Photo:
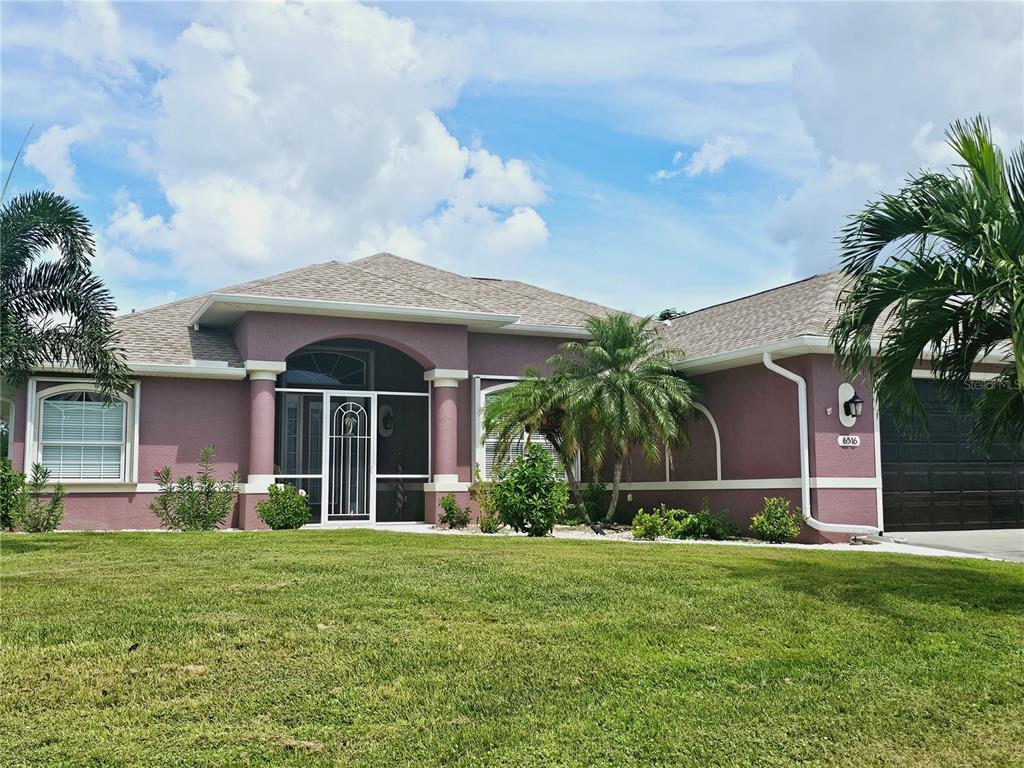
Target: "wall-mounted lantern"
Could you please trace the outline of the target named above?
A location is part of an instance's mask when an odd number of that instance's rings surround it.
[[[864,400],[855,392],[851,398],[844,403],[844,411],[846,415],[856,418],[860,417],[862,414]]]
[[[840,384],[838,392],[838,401],[840,406],[839,417],[841,424],[846,427],[852,427],[863,412],[864,400],[856,393],[851,384],[847,383]]]

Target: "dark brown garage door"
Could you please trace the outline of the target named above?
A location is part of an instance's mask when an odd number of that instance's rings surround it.
[[[928,430],[926,435],[915,436],[898,431],[890,413],[883,412],[880,419],[884,522],[886,531],[897,531],[1017,527],[1024,526],[1024,453],[1011,450],[1007,444],[996,444],[988,457],[975,450],[968,440],[970,421],[951,415],[940,398],[934,382],[923,380],[916,383],[927,413]]]

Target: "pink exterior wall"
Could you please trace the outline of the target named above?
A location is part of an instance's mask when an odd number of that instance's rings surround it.
[[[874,437],[874,400],[870,379],[866,374],[855,382],[839,370],[830,355],[809,355],[810,365],[804,368],[808,386],[808,404],[810,432],[813,437],[810,456],[810,470],[813,477],[876,477]],[[864,402],[862,415],[851,428],[843,426],[839,419],[843,404],[838,401],[838,387],[845,382],[850,383]],[[858,435],[862,443],[857,448],[843,448],[838,445],[838,435]],[[827,414],[827,408],[832,408],[832,415]]]
[[[797,385],[757,364],[693,377],[693,382],[701,389],[702,401],[717,422],[721,440],[723,481],[774,478],[793,480],[800,477]],[[875,478],[873,398],[869,381],[862,379],[854,387],[865,401],[864,412],[851,429],[839,423],[838,386],[846,380],[829,355],[808,355],[780,360],[779,364],[805,378],[808,390],[810,477],[847,478]],[[707,495],[714,509],[728,508],[732,520],[745,528],[767,496],[780,496],[800,505],[799,488],[767,488],[753,490],[626,490],[619,501],[622,516],[631,516],[638,508],[663,503],[693,508]],[[876,490],[868,489],[812,489],[812,512],[817,519],[828,522],[873,525],[877,522]],[[675,451],[671,481],[713,480],[715,476],[714,435],[706,418],[696,416],[689,425],[690,447]],[[665,482],[664,462],[647,463],[638,450],[633,450],[624,472],[625,482]],[[839,448],[837,437],[841,434],[859,434],[862,444],[856,448]],[[808,529],[804,540],[847,540],[847,535],[823,535]],[[607,467],[604,479],[611,479]]]
[[[153,470],[168,465],[175,477],[197,473],[200,448],[212,443],[216,450],[215,474],[224,480],[235,470],[244,479],[248,471],[249,382],[178,378],[142,377],[139,416],[139,483],[146,484],[154,483]],[[85,529],[158,528],[159,524],[149,511],[148,505],[155,495],[148,493],[75,493],[73,484],[67,484],[66,516],[61,529]],[[24,472],[25,429],[27,412],[26,387],[16,396],[14,445],[15,467]],[[40,382],[37,389],[41,392],[61,382]],[[236,520],[233,514],[226,523],[233,526]]]
[[[197,471],[199,451],[207,444],[214,444],[216,452],[216,470],[218,477],[226,477],[235,470],[243,480],[248,473],[249,405],[249,382],[195,379],[144,377],[141,385],[139,482],[152,482],[153,469],[170,466],[174,475],[193,474]]]
[[[283,361],[292,353],[309,344],[333,339],[348,338],[376,341],[398,349],[413,358],[428,370],[435,368],[467,369],[467,331],[464,326],[378,320],[251,312],[242,316],[231,329],[242,359],[249,360]]]

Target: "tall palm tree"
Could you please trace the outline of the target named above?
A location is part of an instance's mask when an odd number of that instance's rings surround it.
[[[631,446],[638,445],[649,462],[658,462],[665,446],[684,444],[686,438],[685,418],[692,413],[697,394],[695,387],[678,373],[676,366],[683,356],[682,350],[665,346],[650,318],[635,318],[626,314],[613,314],[606,317],[590,317],[585,324],[589,337],[586,341],[569,341],[561,345],[561,352],[547,362],[556,370],[557,400],[565,412],[566,432],[581,441],[590,467],[595,476],[609,461],[612,466],[612,492],[605,519],[610,520],[617,509],[623,466]]]
[[[962,161],[954,174],[926,172],[910,177],[896,195],[884,195],[852,218],[841,234],[842,263],[852,282],[838,302],[839,316],[830,336],[841,362],[853,374],[865,368],[871,373],[881,404],[891,407],[905,425],[923,424],[923,409],[913,386],[912,370],[921,356],[929,356],[945,397],[956,408],[975,415],[973,438],[986,448],[999,437],[1024,445],[1024,144],[1018,147],[1007,162],[993,141],[988,121],[980,117],[951,125],[946,140]],[[970,373],[977,359],[991,354],[1002,355],[1002,372],[976,400],[970,396]],[[872,336],[881,333],[877,355],[872,348]]]
[[[88,221],[72,203],[55,193],[36,191],[14,197],[0,209],[0,372],[10,385],[18,388],[39,367],[49,364],[69,364],[91,376],[108,397],[127,386],[129,374],[112,320],[115,307],[112,297],[90,268],[95,246]]]

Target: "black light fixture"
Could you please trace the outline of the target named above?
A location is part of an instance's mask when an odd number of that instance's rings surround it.
[[[850,399],[844,403],[844,414],[850,417],[857,418],[862,415],[864,401],[855,391]]]

